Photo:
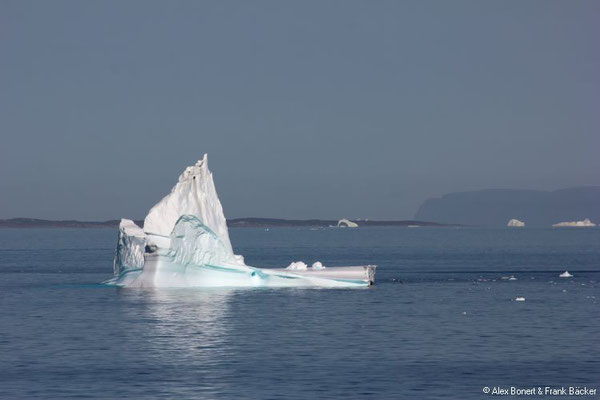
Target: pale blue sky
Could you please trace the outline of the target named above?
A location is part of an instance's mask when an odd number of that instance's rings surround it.
[[[173,186],[180,172],[207,152],[227,217],[254,216],[294,218],[411,218],[423,199],[448,192],[499,187],[548,189],[600,183],[600,40],[600,2],[592,1],[21,1],[0,0],[0,218],[22,216],[46,218],[106,219],[124,217],[139,218]]]

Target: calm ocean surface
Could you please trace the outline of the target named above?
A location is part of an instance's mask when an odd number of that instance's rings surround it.
[[[106,287],[98,284],[112,275],[112,258],[117,239],[117,229],[0,229],[0,399],[49,398],[308,399],[406,399],[492,399],[482,393],[483,386],[586,386],[600,389],[600,229],[361,228],[357,229],[234,229],[229,232],[237,254],[244,254],[248,265],[282,267],[295,260],[321,261],[326,265],[379,264],[375,287],[363,289],[172,289],[140,290]],[[563,280],[557,275],[567,269],[575,276]],[[519,295],[526,298],[526,302],[514,302]]]

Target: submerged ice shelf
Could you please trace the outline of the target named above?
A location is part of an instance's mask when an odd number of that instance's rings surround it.
[[[122,218],[119,228],[119,234],[114,263],[114,277],[105,284],[129,287],[213,287],[217,286],[240,287],[300,287],[304,286],[325,287],[343,287],[373,285],[376,266],[323,267],[321,263],[311,268],[259,268],[246,265],[242,256],[234,254],[221,204],[216,191],[212,175],[207,166],[207,154],[194,165],[186,168],[169,194],[152,207],[145,219],[143,229],[130,220]]]

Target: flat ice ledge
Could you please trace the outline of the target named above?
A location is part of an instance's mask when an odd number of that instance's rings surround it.
[[[272,273],[276,273],[288,275],[292,275],[307,276],[326,279],[332,279],[342,281],[360,281],[368,285],[373,285],[375,280],[376,265],[367,265],[363,266],[351,266],[329,267],[322,269],[315,269],[309,268],[305,270],[292,270],[277,268],[267,268],[261,270],[267,274]]]
[[[133,269],[127,270],[105,283],[112,285],[136,288],[161,287],[169,288],[182,287],[269,287],[273,288],[296,287],[342,288],[365,287],[374,284],[375,266],[330,267],[324,270],[309,270],[303,271],[269,268],[259,268],[229,264],[214,265],[210,264],[199,266],[191,264],[187,265],[175,262],[169,255],[145,254],[145,262],[142,269]]]

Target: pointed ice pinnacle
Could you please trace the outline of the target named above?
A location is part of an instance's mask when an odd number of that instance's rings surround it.
[[[223,245],[226,252],[233,254],[232,248],[228,233],[226,221],[221,204],[216,191],[212,175],[208,168],[207,154],[193,166],[189,166],[179,177],[177,184],[172,188],[171,192],[151,208],[144,221],[144,233],[165,236],[170,235],[176,223],[182,215],[194,215],[219,238]]]

